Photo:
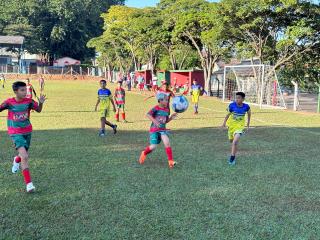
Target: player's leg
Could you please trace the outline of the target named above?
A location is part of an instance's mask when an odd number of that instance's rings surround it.
[[[27,134],[29,135],[24,135],[20,136],[20,139],[16,141],[16,147],[18,152],[21,159],[21,168],[25,183],[27,192],[33,192],[35,189],[34,185],[33,185],[29,169],[29,158],[28,149],[30,145],[31,139],[31,134]]]
[[[106,125],[112,128],[115,135],[117,132],[117,125],[115,124],[113,124],[107,120],[105,120],[105,125]]]
[[[152,153],[156,148],[159,143],[160,145],[161,139],[160,133],[156,132],[154,133],[150,133],[150,145],[147,147],[142,151],[140,156],[139,161],[140,164],[144,164],[145,161],[148,154]]]
[[[197,114],[198,114],[198,102],[195,102],[194,109],[194,113]]]
[[[106,121],[106,117],[103,117],[103,115],[100,119],[101,123],[101,128],[99,132],[99,136],[105,136],[105,129]]]
[[[229,164],[233,165],[235,164],[235,160],[238,149],[238,145],[240,140],[241,134],[239,133],[235,133],[234,136],[232,143],[231,151],[231,155],[229,160]]]
[[[119,120],[120,108],[118,104],[116,107],[117,108],[116,111],[116,121],[119,122]]]
[[[168,160],[169,168],[173,168],[174,167],[176,163],[174,162],[173,157],[172,149],[170,144],[170,140],[167,134],[161,134],[161,140],[162,140],[165,147],[165,149],[167,156]]]
[[[122,118],[123,122],[127,122],[126,119],[125,105],[123,103],[122,108]]]

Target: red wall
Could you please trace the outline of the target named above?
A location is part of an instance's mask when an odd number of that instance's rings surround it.
[[[176,84],[181,87],[182,86],[186,84],[186,82],[189,82],[190,87],[191,86],[194,79],[196,79],[201,86],[204,87],[204,74],[202,70],[196,70],[198,71],[182,72],[176,71],[170,73],[171,84],[173,85],[176,78]]]
[[[146,84],[151,84],[152,80],[152,75],[151,70],[147,70],[143,71],[136,71],[135,74],[136,79],[140,76],[142,75],[144,78]]]

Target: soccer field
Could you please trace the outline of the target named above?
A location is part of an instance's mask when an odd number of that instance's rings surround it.
[[[137,162],[141,151],[148,143],[148,131],[150,124],[144,114],[157,103],[154,98],[144,103],[143,96],[137,93],[127,93],[127,123],[119,123],[119,133],[114,136],[109,128],[105,138],[98,138],[99,114],[93,111],[99,86],[97,82],[71,81],[46,82],[46,92],[48,99],[41,114],[33,112],[31,118],[34,129],[30,155],[30,169],[37,191],[33,194],[25,194],[22,174],[12,175],[11,170],[12,159],[15,152],[6,131],[6,113],[0,113],[0,138],[1,142],[0,161],[0,239],[320,239],[320,187],[319,183],[320,155],[320,116],[274,110],[263,110],[253,107],[252,129],[241,141],[237,165],[231,167],[227,164],[230,148],[225,130],[219,129],[225,115],[226,105],[215,99],[201,98],[200,103],[200,115],[194,116],[191,108],[167,126],[172,130],[170,137],[175,160],[179,166],[169,171],[163,145],[150,155],[142,167]],[[1,100],[12,95],[8,82],[5,90],[0,91]]]

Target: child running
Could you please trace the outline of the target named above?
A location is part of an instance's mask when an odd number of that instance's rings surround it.
[[[191,87],[191,93],[192,99],[192,103],[194,103],[194,114],[198,114],[199,103],[199,99],[201,94],[202,89],[201,84],[200,86],[197,82],[197,80],[193,80],[193,85]]]
[[[157,95],[158,105],[154,107],[147,113],[147,117],[152,121],[150,129],[150,144],[141,154],[139,161],[140,164],[144,164],[147,155],[151,153],[152,151],[156,149],[157,145],[161,143],[161,140],[164,144],[167,156],[170,170],[176,165],[173,159],[172,149],[170,145],[170,141],[168,135],[168,130],[165,125],[177,117],[177,113],[175,113],[170,116],[169,109],[169,100],[167,95],[162,93]]]
[[[104,137],[105,135],[105,127],[106,125],[110,126],[113,130],[115,135],[117,132],[117,125],[110,123],[112,122],[107,121],[107,117],[111,116],[110,115],[110,103],[111,103],[113,107],[113,111],[116,112],[116,110],[114,102],[112,98],[112,94],[110,90],[106,88],[106,84],[107,84],[106,80],[102,80],[101,79],[100,84],[101,89],[98,90],[98,99],[95,108],[96,112],[100,103],[101,127],[101,128],[99,132],[99,136]]]
[[[247,121],[247,130],[249,129],[251,117],[251,110],[249,105],[245,103],[244,104],[245,97],[245,93],[241,92],[237,92],[236,95],[236,101],[231,103],[227,109],[228,113],[226,116],[222,126],[223,128],[228,127],[228,135],[229,139],[232,144],[231,155],[229,160],[229,164],[231,165],[235,165],[236,161],[236,155],[238,150],[238,146],[240,139],[240,138],[245,132],[245,117],[246,113],[248,114]]]
[[[126,119],[125,106],[125,91],[123,87],[122,89],[122,81],[120,81],[118,82],[118,86],[115,90],[114,99],[116,106],[116,121],[119,122],[120,109],[122,109],[122,118],[123,122],[127,123]]]
[[[39,103],[36,102],[30,98],[26,98],[27,92],[27,87],[25,82],[16,81],[12,87],[14,92],[16,96],[5,101],[0,105],[0,112],[8,109],[8,116],[7,121],[8,129],[8,133],[12,140],[18,153],[17,157],[14,157],[12,169],[12,173],[17,173],[20,168],[20,163],[22,172],[26,186],[26,191],[29,193],[35,191],[35,187],[32,182],[30,173],[29,168],[29,156],[28,152],[30,145],[31,141],[32,127],[30,120],[30,111],[34,110],[39,113],[42,111],[43,105],[46,99],[45,95],[40,94]]]

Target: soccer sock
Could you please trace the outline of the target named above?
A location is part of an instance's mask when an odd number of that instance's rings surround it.
[[[27,184],[31,182],[31,178],[30,173],[28,167],[26,170],[25,168],[22,172],[22,175],[23,173],[25,183]]]
[[[144,153],[146,155],[150,154],[152,151],[150,147],[149,146],[145,148]]]
[[[122,113],[122,119],[125,120],[126,118],[126,114],[124,113]]]
[[[20,156],[16,156],[15,158],[15,162],[18,163],[22,162],[21,161],[21,157]]]
[[[194,108],[195,112],[198,112],[198,105],[195,105]]]
[[[172,148],[170,147],[168,147],[164,150],[166,150],[166,152],[168,159],[169,163],[171,161],[173,161],[173,157]]]
[[[116,114],[116,120],[119,121],[119,114]]]

